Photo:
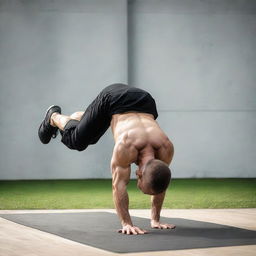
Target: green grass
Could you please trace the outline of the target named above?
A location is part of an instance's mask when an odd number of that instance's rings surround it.
[[[35,181],[0,181],[0,209],[65,209],[114,208],[112,199],[111,180],[37,180]],[[174,179],[167,192],[163,208],[251,208],[256,208],[256,179]],[[150,208],[150,198],[137,189],[136,185],[136,181],[132,180],[129,184],[128,189],[130,200],[130,208],[138,208],[136,209]]]

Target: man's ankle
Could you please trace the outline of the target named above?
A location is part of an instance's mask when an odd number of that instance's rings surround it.
[[[50,125],[54,127],[58,127],[55,125],[54,119],[54,117],[55,119],[58,114],[59,116],[59,113],[55,112],[51,115],[50,120]]]

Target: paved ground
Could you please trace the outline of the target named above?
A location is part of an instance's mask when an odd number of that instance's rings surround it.
[[[212,256],[227,256],[231,255],[256,256],[256,245],[244,246],[223,247],[202,249],[198,249],[171,251],[119,254],[101,250],[62,238],[58,236],[47,233],[11,222],[0,217],[0,256],[71,256],[81,256],[79,255],[93,256],[110,255],[115,256],[119,255],[132,256],[157,256],[161,255],[168,256],[199,256],[203,255]],[[228,225],[252,230],[256,230],[256,209],[204,209],[182,210],[164,210],[162,212],[162,216],[167,217],[193,219],[191,220],[205,221],[220,224]],[[67,212],[90,212],[97,211],[116,212],[111,209],[98,210],[14,210],[5,210],[0,211],[0,214],[23,213],[38,213]],[[132,216],[143,217],[149,217],[150,210],[131,210],[130,212]]]

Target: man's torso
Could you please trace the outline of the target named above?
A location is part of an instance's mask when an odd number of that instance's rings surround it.
[[[116,158],[120,159],[116,161],[123,162],[126,166],[132,163],[136,163],[138,165],[143,165],[147,161],[154,158],[159,159],[169,164],[171,160],[173,152],[173,146],[166,135],[160,128],[158,124],[154,119],[153,115],[145,113],[141,113],[131,112],[132,113],[116,114],[112,116],[111,126],[112,130],[114,136],[115,144],[113,155],[114,160]]]

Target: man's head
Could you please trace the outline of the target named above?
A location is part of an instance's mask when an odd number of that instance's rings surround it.
[[[153,159],[147,162],[147,163],[142,170],[137,170],[136,174],[138,178],[138,182],[137,186],[143,193],[153,195],[159,194],[165,191],[167,188],[170,182],[171,176],[171,172],[169,168],[164,162],[160,160]]]

